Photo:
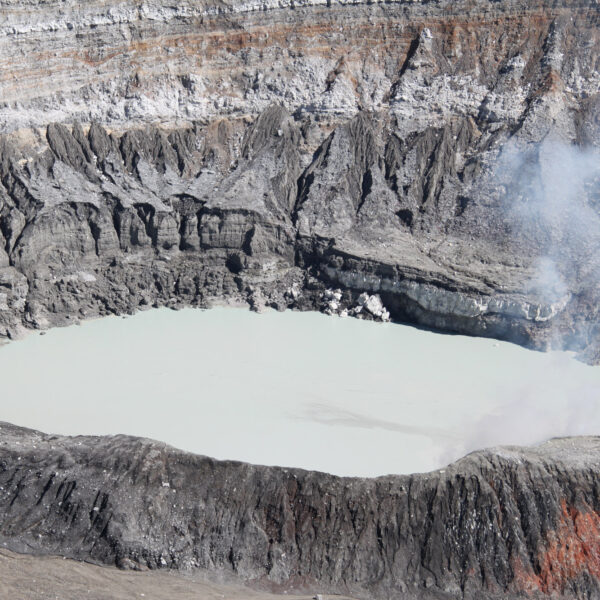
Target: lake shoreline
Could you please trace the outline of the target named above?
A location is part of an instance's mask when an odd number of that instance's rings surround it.
[[[78,328],[56,328],[0,348],[0,372],[6,397],[20,397],[20,404],[8,403],[0,412],[0,419],[62,434],[129,434],[160,439],[182,449],[218,458],[313,469],[346,475],[371,476],[434,470],[473,450],[505,443],[534,444],[556,436],[600,432],[600,414],[592,396],[600,386],[600,370],[579,363],[565,353],[540,353],[490,339],[445,335],[398,324],[380,324],[354,319],[334,319],[320,313],[295,311],[255,313],[246,309],[216,307],[206,311],[157,309],[122,319],[116,317],[85,322]]]

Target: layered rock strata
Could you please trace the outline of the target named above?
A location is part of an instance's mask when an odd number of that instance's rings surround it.
[[[474,453],[443,470],[425,474],[367,479],[341,478],[321,473],[218,461],[181,452],[158,442],[122,436],[104,438],[51,436],[2,423],[0,449],[0,542],[5,548],[21,552],[60,555],[133,569],[207,569],[216,574],[234,574],[258,587],[284,591],[352,594],[356,597],[414,599],[597,598],[600,593],[600,500],[597,482],[600,451],[599,438],[558,439],[531,449],[508,447]]]
[[[218,300],[243,300],[255,307],[314,309],[369,318],[410,321],[445,330],[507,339],[536,348],[569,347],[598,362],[600,144],[599,7],[590,0],[515,2],[507,0],[352,2],[289,1],[99,2],[0,0],[0,337],[16,337],[29,328],[46,328],[108,313],[129,313],[148,306],[207,306]],[[214,461],[134,438],[59,438],[4,425],[0,430],[0,541],[13,550],[57,554],[133,568],[208,568],[276,589],[340,592],[367,598],[477,598],[536,597],[595,598],[599,597],[598,439],[559,440],[531,450],[506,449],[477,453],[435,474],[365,480]]]
[[[594,363],[598,357],[597,314],[600,228],[598,212],[599,76],[598,5],[591,1],[493,2],[489,0],[413,2],[184,2],[172,6],[157,2],[29,2],[0,0],[0,336],[16,337],[27,328],[44,328],[102,314],[129,312],[148,306],[207,305],[218,299],[244,300],[257,307],[317,309],[415,322],[445,330],[509,339],[535,348],[570,347]],[[362,310],[366,293],[377,311]],[[331,310],[331,296],[342,293]]]

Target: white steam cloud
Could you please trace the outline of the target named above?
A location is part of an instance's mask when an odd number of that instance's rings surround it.
[[[516,250],[530,251],[535,258],[535,273],[531,280],[528,291],[548,302],[555,301],[569,292],[592,286],[597,287],[600,280],[600,272],[597,267],[600,243],[600,153],[595,149],[584,149],[555,140],[547,139],[540,143],[532,144],[507,143],[502,150],[495,173],[496,180],[504,187],[508,217]]]
[[[510,140],[502,149],[494,174],[495,184],[500,186],[501,210],[505,212],[510,231],[509,242],[516,255],[530,258],[532,275],[523,290],[537,301],[547,304],[563,301],[577,294],[588,294],[590,298],[599,297],[600,279],[600,151],[591,148],[585,149],[556,140],[547,139],[540,143],[530,144]],[[590,371],[600,367],[574,368],[572,357],[563,353],[550,356],[547,371],[515,374],[515,366],[505,365],[507,379],[512,380],[512,385],[503,390],[496,390],[499,396],[506,392],[506,397],[497,408],[479,419],[475,428],[465,433],[463,450],[467,452],[486,447],[508,444],[518,445],[539,443],[552,437],[591,434],[600,434],[600,384]],[[565,341],[556,330],[555,347],[563,347]],[[587,336],[588,331],[583,329],[577,334]]]

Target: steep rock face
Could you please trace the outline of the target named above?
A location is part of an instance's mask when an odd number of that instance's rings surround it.
[[[130,312],[149,306],[207,305],[216,300],[243,300],[258,308],[267,305],[418,322],[445,330],[499,337],[537,348],[570,347],[592,362],[599,362],[600,136],[599,9],[593,0],[324,2],[314,0],[165,2],[0,0],[0,336],[17,337],[27,328],[45,328],[104,314]],[[349,592],[369,598],[496,598],[558,595],[579,599],[599,597],[598,440],[556,441],[536,449],[481,452],[437,473],[370,480],[341,479],[322,474],[218,462],[185,454],[153,442],[123,438],[58,438],[2,425],[0,453],[0,540],[14,550],[56,553],[129,567],[200,567],[231,572],[258,585]]]
[[[217,461],[184,453],[156,442],[121,436],[110,438],[61,438],[2,424],[0,451],[0,543],[16,551],[59,554],[129,568],[208,568],[215,572],[234,573],[256,585],[275,589],[350,593],[367,598],[532,598],[556,595],[566,598],[595,598],[600,594],[598,552],[600,521],[597,475],[600,444],[597,438],[558,439],[533,449],[503,448],[475,453],[443,470],[428,474],[361,479],[340,478],[320,473]]]
[[[329,310],[326,288],[342,289],[338,310],[355,312],[360,293],[379,295],[391,316],[448,330],[505,338],[538,348],[571,347],[593,362],[598,354],[598,143],[598,6],[590,1],[517,3],[506,1],[351,3],[179,3],[45,2],[1,1],[0,49],[0,335],[15,337],[26,327],[47,327],[97,315],[155,305],[205,305],[215,299],[231,298],[252,304]]]
[[[100,121],[122,126],[136,120],[167,122],[180,119],[209,119],[226,114],[256,114],[275,101],[303,111],[353,114],[359,108],[390,108],[422,126],[434,121],[441,125],[451,113],[482,115],[490,121],[519,120],[533,94],[569,85],[574,93],[595,93],[596,4],[585,0],[520,2],[479,0],[371,3],[273,2],[179,2],[177,6],[154,0],[139,4],[117,1],[76,3],[2,0],[2,88],[4,130],[42,126],[58,120]],[[572,52],[580,44],[592,52]]]

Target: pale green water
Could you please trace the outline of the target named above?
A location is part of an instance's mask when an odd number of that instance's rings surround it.
[[[442,335],[405,326],[328,317],[317,313],[269,312],[259,315],[243,309],[217,308],[208,311],[159,309],[124,319],[113,317],[55,330],[0,347],[1,420],[54,433],[73,434],[127,433],[159,439],[183,449],[220,458],[323,470],[344,475],[374,475],[431,470],[442,466],[473,449],[500,444],[533,444],[556,435],[600,433],[600,368],[584,366],[565,353],[541,354],[494,340]]]

